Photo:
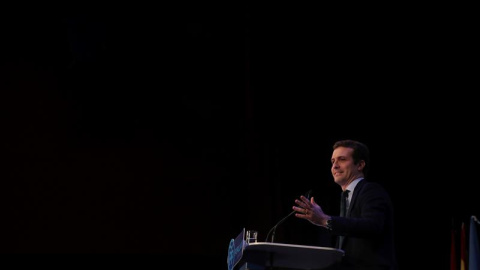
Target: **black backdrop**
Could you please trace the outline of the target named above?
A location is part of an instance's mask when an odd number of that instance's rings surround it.
[[[2,148],[2,253],[150,253],[178,264],[183,267],[202,265],[225,270],[228,244],[243,228],[258,230],[261,241],[275,223],[290,212],[295,198],[309,190],[327,213],[337,213],[339,189],[330,176],[331,145],[338,139],[350,138],[362,140],[372,148],[371,180],[383,184],[391,194],[396,210],[397,245],[400,265],[407,268],[412,262],[427,261],[440,270],[449,267],[451,221],[458,233],[460,224],[479,211],[472,186],[476,176],[478,138],[474,92],[476,84],[472,65],[478,60],[469,17],[461,12],[388,12],[351,17],[338,10],[318,13],[304,10],[224,7],[221,12],[212,7],[194,8],[94,8],[82,10],[78,7],[57,11],[20,11],[3,17],[1,66]],[[299,244],[328,245],[328,237],[314,226],[292,217],[277,229],[276,241]]]

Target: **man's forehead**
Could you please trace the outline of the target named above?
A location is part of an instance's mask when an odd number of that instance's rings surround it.
[[[342,147],[337,147],[333,152],[332,157],[342,157],[340,156],[348,157],[352,155],[353,150],[352,148]]]

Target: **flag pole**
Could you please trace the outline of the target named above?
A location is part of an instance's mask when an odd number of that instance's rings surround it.
[[[480,224],[480,222],[475,215],[471,215],[473,216],[471,217],[473,220],[474,221],[478,224]]]
[[[477,218],[473,215],[471,217],[469,235],[469,251],[468,249],[469,254],[468,256],[469,262],[468,264],[469,270],[479,270],[480,268],[480,253],[479,242],[477,231],[477,224],[479,224],[479,222]]]

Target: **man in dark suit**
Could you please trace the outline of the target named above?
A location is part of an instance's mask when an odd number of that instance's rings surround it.
[[[335,143],[333,147],[331,172],[335,182],[343,189],[342,198],[345,194],[345,212],[337,216],[326,215],[322,209],[315,201],[313,196],[310,200],[303,196],[295,200],[296,206],[293,206],[297,217],[307,220],[316,225],[324,227],[337,237],[337,248],[342,249],[345,253],[341,263],[335,269],[362,269],[369,270],[386,269],[390,270],[397,269],[394,241],[393,216],[393,207],[389,195],[383,187],[378,184],[366,181],[366,176],[369,166],[369,149],[365,144],[352,140],[342,140]]]

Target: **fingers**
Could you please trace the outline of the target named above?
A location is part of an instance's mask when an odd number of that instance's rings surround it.
[[[300,198],[295,200],[295,202],[297,206],[293,206],[292,209],[297,212],[295,215],[297,217],[308,220],[313,223],[314,217],[318,215],[318,211],[322,212],[320,206],[316,204],[313,197],[310,198],[310,200],[304,196],[300,196]]]
[[[293,206],[292,210],[293,209],[295,211],[300,214],[305,214],[307,209],[301,207]]]
[[[294,210],[299,213],[296,214],[304,215],[305,216],[309,214],[309,212],[312,213],[312,209],[311,205],[308,201],[306,202],[302,200],[298,200],[299,199],[295,200],[295,202],[297,205],[298,206],[293,206],[293,210]]]
[[[293,206],[293,210],[295,210],[296,211],[295,216],[300,218],[307,219],[308,219],[308,210],[300,207]]]
[[[314,198],[315,197],[312,197],[309,199],[303,196],[300,196],[301,201],[307,206],[310,207],[314,207],[316,204]]]
[[[302,196],[301,195],[300,200],[298,199],[295,200],[295,203],[299,206],[303,208],[311,208],[313,205],[312,204],[306,197]]]
[[[300,199],[305,203],[308,205],[310,203],[309,199],[302,195],[301,197],[300,195]]]

